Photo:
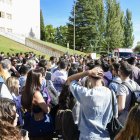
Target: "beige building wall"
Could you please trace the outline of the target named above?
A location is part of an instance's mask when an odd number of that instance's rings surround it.
[[[11,32],[14,34],[21,36],[28,37],[33,37],[39,39],[40,39],[40,0],[0,0],[0,31]],[[4,14],[6,16],[3,16],[3,12]]]

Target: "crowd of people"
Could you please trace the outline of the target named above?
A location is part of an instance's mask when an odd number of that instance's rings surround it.
[[[0,57],[0,140],[46,140],[52,140],[55,138],[59,140],[110,140],[140,140],[140,104],[133,98],[134,91],[140,92],[140,66],[135,57],[131,57],[127,59],[118,60],[117,58],[101,56],[99,59],[93,60],[90,54],[85,56],[81,55],[71,55],[65,54],[59,58],[51,56],[49,60],[46,60],[44,55],[38,57],[32,52],[12,54],[12,55],[1,52]],[[119,121],[123,128],[112,138],[107,126],[111,122],[113,115]]]

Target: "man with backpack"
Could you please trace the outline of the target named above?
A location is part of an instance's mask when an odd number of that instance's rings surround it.
[[[139,90],[140,92],[140,88],[138,84],[134,81],[129,78],[131,73],[132,73],[132,66],[127,62],[125,61],[120,64],[119,73],[120,77],[122,81],[122,82],[123,83],[119,84],[117,92],[118,104],[119,117],[118,118],[120,122],[124,125],[127,117],[128,113],[132,106],[132,102],[134,102],[133,98],[134,94],[133,93],[130,89],[133,89],[133,91]]]

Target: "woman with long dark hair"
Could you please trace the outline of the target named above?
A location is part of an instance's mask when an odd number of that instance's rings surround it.
[[[48,104],[47,105],[42,95],[41,90],[41,85],[44,77],[43,76],[45,75],[44,70],[43,68],[37,68],[39,69],[34,69],[28,72],[27,78],[24,90],[22,94],[21,101],[23,108],[27,110],[27,114],[26,112],[24,121],[25,123],[24,125],[24,129],[28,130],[29,132],[30,139],[37,137],[45,137],[47,136],[48,138],[51,137],[52,133],[53,133],[53,129],[51,121],[50,114],[49,116],[50,108]]]

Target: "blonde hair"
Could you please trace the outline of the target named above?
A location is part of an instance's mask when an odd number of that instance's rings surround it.
[[[133,107],[129,113],[124,129],[119,133],[115,140],[131,140],[132,138],[133,137],[137,139],[140,139],[140,105],[137,105]]]
[[[19,90],[19,86],[17,86],[19,82],[18,79],[18,78],[12,76],[10,77],[6,80],[6,84],[10,92],[11,93],[15,93],[13,94],[18,95]]]
[[[22,138],[20,134],[20,130],[17,128],[13,126],[11,126],[13,125],[8,122],[4,121],[0,119],[0,140],[11,140],[9,139],[14,140],[21,140],[21,138]]]

